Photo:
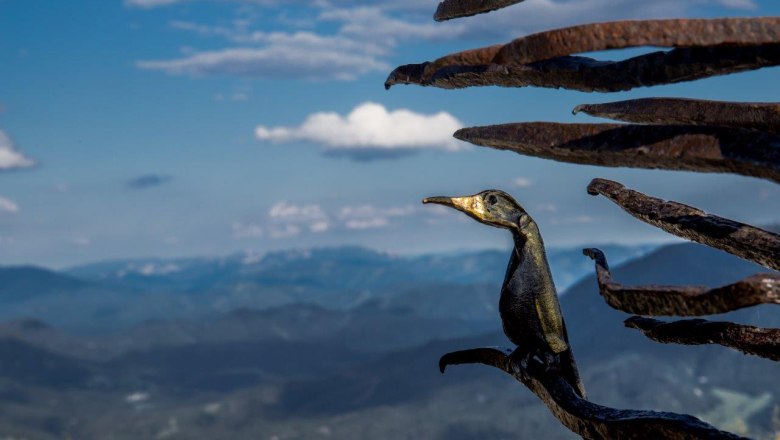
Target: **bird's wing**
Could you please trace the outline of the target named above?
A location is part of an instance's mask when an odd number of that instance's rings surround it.
[[[554,292],[553,291],[552,295],[548,294],[539,295],[535,300],[535,306],[537,315],[540,321],[545,340],[552,351],[556,354],[563,352],[569,349],[567,338],[562,316],[558,302]]]

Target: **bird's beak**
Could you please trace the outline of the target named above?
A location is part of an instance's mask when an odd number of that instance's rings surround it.
[[[480,218],[478,205],[476,196],[454,197],[442,197],[431,197],[423,199],[423,203],[428,204],[430,203],[444,205],[458,210],[475,217]]]

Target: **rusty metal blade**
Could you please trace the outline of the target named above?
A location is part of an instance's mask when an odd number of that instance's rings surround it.
[[[447,365],[464,364],[481,364],[494,367],[510,375],[523,384],[537,396],[560,422],[573,432],[586,439],[611,439],[615,438],[654,439],[658,438],[673,439],[707,438],[712,439],[737,439],[741,437],[717,429],[692,416],[667,412],[636,410],[622,410],[599,405],[580,398],[570,384],[556,369],[543,366],[539,361],[532,359],[526,369],[511,360],[510,354],[513,350],[490,348],[480,348],[445,354],[440,361],[440,367],[443,372]]]
[[[437,71],[446,66],[459,66],[528,64],[574,54],[624,48],[645,46],[674,48],[687,47],[704,47],[721,45],[742,46],[780,43],[780,17],[759,17],[753,18],[680,19],[621,21],[581,25],[537,33],[516,39],[507,44],[474,49],[447,55],[436,60],[426,67],[423,77],[427,80]]]
[[[780,136],[760,132],[716,127],[667,125],[657,126],[617,124],[568,124],[535,122],[464,128],[453,134],[456,138],[478,145],[515,152],[526,155],[574,163],[605,166],[679,170],[706,172],[726,172],[769,179],[780,183]]]
[[[743,103],[674,98],[647,98],[599,104],[586,104],[575,107],[572,113],[576,114],[581,112],[594,116],[636,123],[663,124],[704,125],[758,130],[776,133],[780,132],[780,103]]]
[[[638,317],[632,317],[625,321],[626,327],[638,329],[644,333],[647,337],[657,342],[690,345],[716,344],[735,349],[747,354],[761,357],[780,362],[780,329],[768,329],[726,322],[713,322],[702,319],[683,320],[667,323],[650,318]]]
[[[780,270],[780,235],[745,224],[708,214],[700,210],[683,204],[651,197],[636,191],[626,188],[620,183],[604,179],[595,179],[588,185],[588,193],[592,195],[604,195],[628,213],[638,219],[672,234],[693,241],[724,251],[775,270]]]
[[[714,288],[695,286],[659,286],[655,285],[637,286],[627,286],[613,280],[606,258],[598,248],[583,249],[583,254],[594,260],[600,293],[611,307],[627,313],[649,316],[700,316],[724,313],[761,304],[780,304],[780,274],[775,273],[757,274],[732,284]]]
[[[650,53],[619,61],[598,61],[591,58],[576,56],[567,56],[525,65],[500,65],[490,64],[470,66],[453,65],[441,68],[428,79],[424,79],[423,72],[430,63],[412,64],[398,67],[387,77],[385,88],[398,84],[412,84],[450,89],[483,86],[524,87],[528,86],[569,89],[590,92],[612,92],[629,90],[634,88],[676,83],[780,65],[780,44],[767,45],[738,47],[734,46],[725,46],[694,48],[685,48]]]
[[[525,1],[523,0],[444,0],[439,4],[434,16],[434,21],[444,21],[456,18],[466,17],[489,12],[510,6]]]

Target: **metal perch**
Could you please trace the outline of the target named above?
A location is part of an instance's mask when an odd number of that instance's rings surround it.
[[[780,304],[780,274],[772,273],[754,275],[735,283],[711,289],[706,287],[694,286],[627,286],[613,280],[605,255],[598,248],[583,249],[583,254],[594,260],[600,292],[607,304],[616,309],[628,313],[649,316],[699,316],[724,313],[761,304]]]
[[[586,439],[615,439],[622,438],[645,439],[704,439],[738,439],[743,438],[717,429],[692,416],[666,412],[615,409],[596,404],[580,398],[570,384],[554,370],[546,370],[540,362],[533,358],[525,369],[510,359],[512,350],[493,348],[479,348],[445,354],[440,360],[440,369],[443,373],[447,366],[461,364],[483,364],[502,370],[522,383],[538,397],[561,423],[575,433]]]
[[[634,217],[674,235],[719,249],[775,270],[780,270],[780,236],[770,232],[745,224],[708,214],[698,209],[680,203],[658,199],[626,188],[620,183],[604,179],[595,179],[588,185],[588,193],[592,195],[604,195]]]
[[[780,362],[780,329],[767,329],[737,324],[729,322],[712,322],[702,319],[681,320],[667,323],[653,319],[641,317],[632,317],[625,321],[626,327],[638,329],[644,333],[647,337],[657,342],[691,345],[717,344],[738,350],[746,354],[758,356]]]

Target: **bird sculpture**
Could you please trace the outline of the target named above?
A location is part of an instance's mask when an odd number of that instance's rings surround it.
[[[537,225],[527,212],[507,193],[497,190],[488,190],[472,196],[458,197],[431,197],[424,199],[423,203],[439,204],[456,209],[485,224],[509,230],[513,234],[514,246],[502,287],[499,303],[499,310],[505,334],[517,348],[510,357],[524,366],[534,357],[543,362],[546,368],[558,370],[580,397],[585,398],[585,393],[569,343],[567,333],[541,235]]]

